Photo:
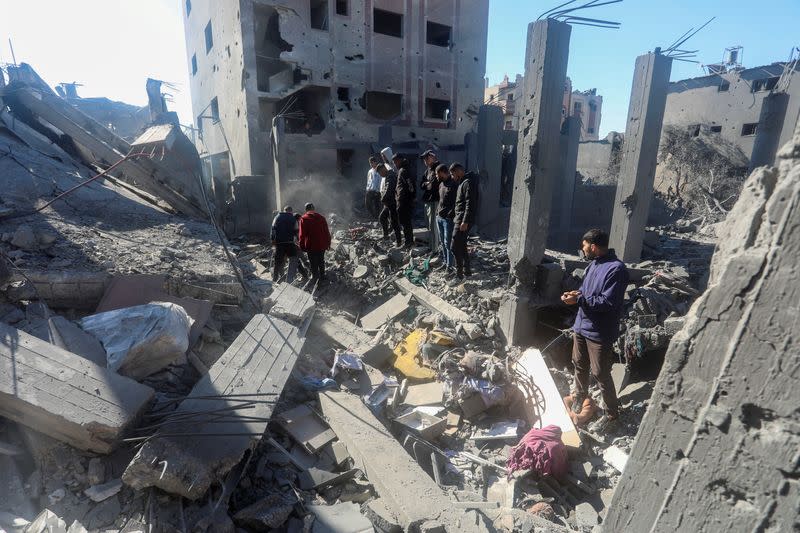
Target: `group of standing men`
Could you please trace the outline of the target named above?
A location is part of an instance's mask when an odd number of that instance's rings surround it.
[[[433,151],[427,150],[420,155],[427,168],[420,183],[421,199],[424,204],[431,252],[441,251],[442,267],[455,274],[459,280],[472,274],[467,245],[468,235],[477,218],[478,200],[478,190],[477,175],[468,171],[459,162],[449,165],[441,164]],[[416,181],[411,164],[404,156],[398,154],[391,157],[397,171],[374,156],[369,159],[371,168],[367,176],[366,205],[369,213],[380,220],[385,239],[391,239],[390,227],[394,233],[397,247],[413,248],[414,242],[412,220],[417,192]]]
[[[278,213],[273,220],[271,230],[271,241],[274,248],[274,254],[272,278],[276,281],[282,279],[284,266],[288,259],[288,268],[285,281],[292,283],[298,271],[306,281],[311,273],[311,281],[315,284],[325,280],[325,266],[324,255],[326,250],[330,248],[331,237],[327,222],[324,216],[315,211],[314,203],[305,203],[305,210],[302,215],[294,213],[291,206],[285,206],[282,212]]]

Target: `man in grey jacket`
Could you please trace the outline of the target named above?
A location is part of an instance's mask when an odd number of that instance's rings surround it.
[[[454,230],[451,248],[455,258],[457,278],[461,280],[472,275],[467,244],[469,231],[477,219],[478,199],[478,188],[477,177],[474,173],[465,171],[463,165],[454,162],[450,167],[451,176],[458,184],[455,203]]]

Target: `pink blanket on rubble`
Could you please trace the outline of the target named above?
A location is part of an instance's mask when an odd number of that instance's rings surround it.
[[[532,470],[542,476],[551,475],[558,478],[567,473],[569,466],[566,448],[561,440],[562,433],[561,428],[555,425],[550,425],[540,429],[531,429],[511,451],[507,463],[509,474],[517,470]]]

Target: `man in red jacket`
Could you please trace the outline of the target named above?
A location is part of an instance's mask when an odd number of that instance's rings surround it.
[[[316,284],[325,279],[325,272],[324,255],[326,250],[330,248],[331,238],[327,222],[324,216],[315,211],[315,206],[311,203],[305,203],[305,212],[301,217],[299,223],[299,244],[302,250],[307,253],[310,265],[312,276],[312,281]]]

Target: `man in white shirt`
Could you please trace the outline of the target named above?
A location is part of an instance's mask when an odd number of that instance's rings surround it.
[[[377,157],[370,157],[369,162],[371,167],[368,172],[365,196],[365,206],[372,218],[377,219],[381,210],[381,177],[376,169],[379,163]]]

